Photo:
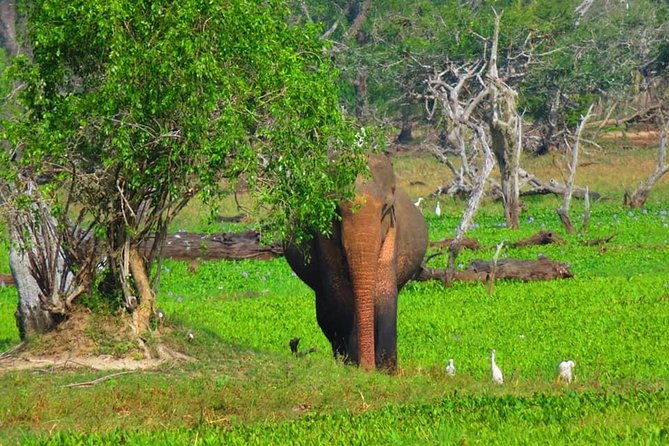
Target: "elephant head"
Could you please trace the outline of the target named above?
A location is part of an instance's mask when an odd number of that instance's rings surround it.
[[[333,222],[333,235],[328,238],[316,235],[307,248],[310,253],[306,264],[302,250],[290,246],[286,247],[286,257],[294,271],[315,291],[318,323],[332,344],[335,355],[341,355],[367,369],[378,367],[392,370],[396,367],[397,301],[398,292],[419,268],[427,246],[427,227],[423,216],[408,197],[396,185],[391,163],[385,155],[372,155],[367,159],[372,178],[359,177],[356,183],[356,194],[353,200],[340,203],[338,208],[341,219]]]

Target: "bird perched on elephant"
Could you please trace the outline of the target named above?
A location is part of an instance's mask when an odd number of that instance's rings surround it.
[[[338,209],[339,218],[333,221],[332,234],[327,237],[316,233],[310,241],[301,246],[286,245],[285,256],[292,269],[315,293],[317,322],[330,342],[335,356],[340,356],[367,369],[379,368],[394,371],[397,364],[397,300],[399,291],[419,269],[427,247],[428,237],[426,222],[422,214],[405,193],[397,187],[391,162],[385,155],[375,154],[368,157],[369,176],[358,176],[355,187],[355,198],[340,203]]]

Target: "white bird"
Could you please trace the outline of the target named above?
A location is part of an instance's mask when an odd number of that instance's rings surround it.
[[[495,349],[492,349],[490,357],[491,367],[491,380],[497,384],[503,384],[504,381],[502,371],[497,365],[495,361]]]
[[[187,338],[188,342],[192,342],[194,340],[195,334],[193,332],[189,330],[187,334]]]
[[[573,369],[575,366],[575,362],[571,360],[563,361],[559,364],[558,369],[558,376],[557,378],[558,382],[569,384],[573,381]]]
[[[445,368],[446,374],[449,376],[455,376],[456,372],[456,369],[454,365],[454,361],[451,357],[451,359],[449,359],[448,363]]]
[[[418,207],[419,207],[424,198],[423,197],[419,197],[414,203],[415,206]]]
[[[439,217],[440,215],[441,217],[441,211],[440,202],[438,201],[435,208],[435,215]]]

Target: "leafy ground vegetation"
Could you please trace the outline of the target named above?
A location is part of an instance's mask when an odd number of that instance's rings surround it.
[[[123,374],[87,387],[67,387],[113,374],[87,369],[0,371],[0,444],[453,444],[575,444],[665,444],[669,439],[669,337],[669,182],[661,182],[644,209],[629,211],[621,207],[622,189],[631,188],[653,168],[653,151],[617,151],[610,153],[594,152],[583,160],[577,181],[605,195],[603,200],[594,203],[588,231],[572,235],[564,234],[555,211],[561,200],[548,196],[527,198],[519,231],[506,230],[500,204],[488,203],[480,210],[470,234],[487,249],[463,252],[457,263],[465,264],[475,258],[489,259],[500,240],[515,241],[547,228],[565,237],[564,244],[503,250],[502,256],[533,259],[540,255],[571,264],[575,278],[548,282],[497,282],[492,297],[480,283],[457,283],[448,289],[438,282],[410,283],[401,294],[399,310],[399,370],[397,376],[363,372],[332,360],[328,346],[316,323],[312,293],[291,271],[283,260],[197,263],[164,261],[157,303],[166,316],[162,335],[175,348],[196,360],[163,365],[153,370]],[[398,175],[413,196],[428,194],[441,180],[444,170],[427,157],[397,158]],[[422,202],[433,242],[453,236],[465,203],[441,197],[442,218],[434,216],[435,198]],[[16,296],[14,288],[0,286],[0,352],[19,343],[14,321]],[[219,231],[195,205],[177,219],[172,230]],[[560,178],[560,158],[542,157],[526,161],[538,175]],[[557,363],[567,358],[576,361],[575,382],[568,387],[554,384]],[[490,383],[488,353],[494,347],[507,382],[501,387]],[[315,352],[299,358],[291,355],[287,342],[294,336],[301,337],[300,349],[316,348]],[[457,375],[451,379],[443,371],[449,357],[455,360]],[[609,243],[589,247],[582,242],[615,235]],[[8,271],[5,246],[0,252],[0,272]],[[122,354],[103,342],[99,343],[100,352]],[[430,266],[442,267],[447,259],[443,256],[431,259]],[[573,203],[573,220],[584,210],[580,202]]]

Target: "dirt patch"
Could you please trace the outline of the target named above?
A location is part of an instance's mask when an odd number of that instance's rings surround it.
[[[18,370],[47,369],[70,369],[89,368],[95,370],[138,370],[153,369],[166,362],[168,359],[145,359],[137,360],[130,358],[116,358],[112,356],[105,355],[101,356],[78,356],[67,354],[58,355],[38,356],[27,354],[21,354],[17,356],[9,355],[0,360],[0,373]]]
[[[155,368],[164,363],[171,361],[189,361],[194,359],[174,350],[162,342],[160,335],[156,332],[151,333],[151,339],[142,339],[135,336],[127,319],[123,314],[109,315],[94,314],[85,308],[79,308],[53,331],[36,337],[9,350],[0,355],[0,373],[13,370],[90,368],[96,370],[139,370]],[[161,332],[165,333],[169,332],[169,328],[161,326]]]

